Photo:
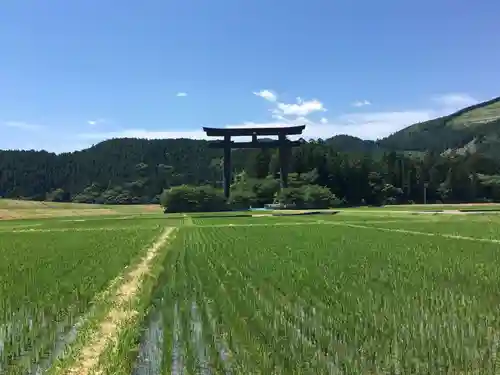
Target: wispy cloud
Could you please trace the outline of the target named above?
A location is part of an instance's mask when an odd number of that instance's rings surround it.
[[[98,118],[93,120],[89,120],[88,119],[87,124],[91,126],[96,126],[104,124],[108,121],[102,118]]]
[[[479,103],[479,100],[466,93],[451,93],[447,94],[437,95],[433,97],[433,101],[442,106],[448,108],[452,110],[457,110],[469,106]]]
[[[270,90],[265,89],[267,90],[263,90],[256,92],[254,92],[254,95],[261,97],[269,101],[274,102],[277,100],[277,95],[273,92]]]
[[[179,92],[175,95],[178,97],[185,97],[189,95],[185,92]]]
[[[305,117],[298,117],[292,120],[285,118],[275,118],[275,121],[263,122],[245,122],[237,124],[229,124],[222,126],[227,128],[242,127],[285,127],[293,125],[307,125],[302,137],[309,139],[328,138],[340,134],[347,134],[359,137],[363,139],[370,139],[374,140],[391,134],[405,127],[414,123],[431,119],[438,113],[431,110],[416,110],[414,111],[374,112],[365,114],[351,113],[341,115],[329,120],[325,118],[315,121]],[[192,130],[153,131],[145,129],[128,129],[123,131],[79,134],[81,139],[100,141],[105,139],[126,137],[130,138],[163,139],[188,138],[193,139],[208,139],[200,127]],[[292,137],[290,139],[296,139],[300,136]],[[242,136],[241,141],[246,140]]]
[[[473,97],[465,95],[448,94],[430,98],[430,107],[389,111],[367,112],[363,113],[355,112],[350,112],[328,117],[314,118],[317,114],[326,111],[323,103],[318,100],[307,101],[297,97],[296,103],[284,103],[275,101],[271,110],[272,121],[264,122],[254,122],[250,121],[234,124],[221,125],[221,127],[285,127],[285,126],[306,124],[306,129],[302,137],[309,139],[327,138],[340,134],[347,134],[365,139],[375,140],[389,135],[407,126],[451,113],[464,106],[478,102]],[[80,135],[79,139],[98,141],[111,138],[128,137],[153,139],[174,138],[208,139],[200,126],[192,130],[153,131],[146,129],[130,129],[109,133],[88,133]],[[298,137],[289,137],[293,140]]]
[[[354,107],[359,107],[368,106],[372,104],[370,101],[366,100],[359,100],[352,103],[353,108]]]
[[[42,125],[36,124],[20,121],[7,121],[3,123],[6,127],[20,129],[20,130],[33,131],[42,129],[43,127]]]
[[[339,116],[327,124],[322,124],[323,128],[317,127],[312,131],[318,136],[329,130],[333,135],[342,134],[347,134],[364,139],[375,140],[389,135],[407,126],[437,117],[437,111],[430,109],[422,109],[420,110],[390,111],[363,113],[348,113]]]

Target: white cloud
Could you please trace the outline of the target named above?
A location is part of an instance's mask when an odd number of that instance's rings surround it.
[[[331,121],[323,117],[318,121],[314,121],[305,117],[298,117],[294,120],[263,123],[245,123],[238,125],[231,125],[227,127],[281,127],[295,125],[307,125],[302,137],[306,139],[328,138],[338,134],[347,134],[359,137],[363,139],[370,139],[374,140],[391,134],[409,125],[436,117],[438,113],[432,110],[416,110],[413,111],[375,112],[363,114],[355,113],[344,114],[336,117]],[[302,136],[292,136],[291,139],[296,139]]]
[[[429,120],[437,116],[437,113],[432,110],[411,110],[407,111],[380,112],[362,113],[364,114],[354,113],[346,114],[339,116],[332,122],[327,125],[333,134],[347,134],[359,137],[363,139],[369,139],[373,140],[387,136],[407,126],[420,122]]]
[[[101,118],[98,118],[93,120],[89,120],[88,119],[87,124],[91,126],[96,126],[101,125],[107,122],[105,119]]]
[[[304,101],[300,98],[297,98],[297,103],[291,104],[281,103],[277,103],[277,107],[273,112],[276,114],[287,116],[307,116],[314,112],[322,111],[320,112],[326,111],[323,105],[323,103],[315,99],[308,101]]]
[[[277,102],[277,95],[273,92],[269,90],[262,90],[258,92],[254,92],[254,94],[263,98],[271,102],[275,103],[275,107],[271,110],[273,119],[274,118],[282,120],[286,120],[286,116],[307,116],[314,112],[322,111],[326,111],[326,109],[323,104],[323,103],[316,99],[305,101],[300,97],[296,97],[296,103],[291,103]]]
[[[275,102],[277,99],[277,95],[273,92],[269,90],[262,90],[258,92],[254,92],[254,95],[261,97],[271,102]]]
[[[453,110],[457,110],[479,103],[477,99],[468,94],[462,93],[448,93],[450,94],[438,95],[433,97],[434,102],[448,109]]]
[[[39,130],[43,128],[43,126],[37,124],[29,123],[21,121],[7,121],[3,123],[6,127],[15,128],[22,130],[31,131]]]
[[[294,125],[307,125],[303,137],[307,139],[327,138],[340,134],[346,134],[366,139],[375,140],[389,135],[407,126],[451,113],[457,109],[477,101],[473,98],[467,95],[448,94],[432,98],[434,105],[428,108],[420,108],[404,110],[372,112],[362,113],[350,112],[327,118],[325,117],[314,119],[314,115],[318,112],[326,111],[323,104],[317,100],[306,101],[297,97],[297,103],[290,104],[275,102],[271,111],[272,120],[268,122],[245,122],[238,124],[220,125],[220,127],[282,127]],[[208,139],[200,126],[193,130],[152,131],[145,129],[130,129],[118,132],[81,134],[79,139],[99,141],[111,138],[128,137],[154,139],[175,138]],[[289,138],[296,139],[302,136],[295,136]]]
[[[272,113],[271,117],[276,120],[286,123],[289,123],[289,125],[292,121],[286,118],[282,115],[277,113]]]
[[[179,92],[175,95],[178,97],[186,97],[188,94],[185,92]]]
[[[370,139],[374,140],[391,134],[406,126],[433,118],[435,114],[432,110],[417,111],[374,112],[363,114],[354,113],[338,116],[332,121],[323,118],[318,121],[314,121],[304,117],[298,117],[292,120],[287,119],[268,122],[246,122],[239,124],[230,124],[221,127],[231,128],[240,127],[240,128],[283,127],[295,125],[307,125],[302,136],[291,136],[290,139],[297,139],[301,137],[307,139],[328,138],[338,134],[347,134],[359,137],[363,139]],[[183,131],[179,130],[167,131],[152,131],[145,129],[131,129],[117,132],[80,134],[80,138],[90,140],[99,141],[107,139],[127,137],[131,138],[162,139],[188,138],[193,139],[209,139],[200,127],[196,129]],[[245,141],[247,137],[238,137],[238,141]]]
[[[366,100],[362,100],[360,101],[356,101],[352,103],[352,106],[357,107],[359,107],[368,106],[372,104],[370,101]]]

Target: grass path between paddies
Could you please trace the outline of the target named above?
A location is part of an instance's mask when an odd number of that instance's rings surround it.
[[[145,257],[128,272],[125,276],[123,284],[119,286],[114,296],[111,297],[113,301],[111,308],[99,325],[97,329],[92,335],[88,343],[81,349],[80,353],[75,362],[71,367],[63,372],[63,374],[72,375],[79,375],[98,374],[102,372],[98,368],[99,358],[104,352],[109,342],[115,340],[119,335],[121,330],[127,321],[134,317],[138,313],[134,309],[133,301],[140,288],[142,281],[150,270],[151,266],[159,251],[166,242],[175,228],[166,228],[147,251]]]
[[[473,237],[457,235],[441,233],[424,232],[411,230],[392,228],[387,228],[348,223],[344,223],[332,222],[332,225],[363,229],[375,230],[387,232],[398,233],[403,233],[417,235],[432,237],[440,237],[454,239],[470,241],[492,243],[496,244],[500,244],[500,239],[491,239],[487,238]]]

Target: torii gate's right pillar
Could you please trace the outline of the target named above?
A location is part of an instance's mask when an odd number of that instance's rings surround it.
[[[291,148],[287,141],[288,141],[285,134],[279,134],[279,153],[280,175],[280,188],[282,189],[288,187],[288,163],[290,158]]]
[[[232,172],[231,161],[231,136],[225,134],[224,139],[224,146],[223,169],[223,183],[224,195],[227,200],[230,195],[230,187],[232,179],[231,172]]]

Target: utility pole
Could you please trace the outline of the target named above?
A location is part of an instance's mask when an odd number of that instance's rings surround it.
[[[404,166],[403,159],[399,159],[401,179],[401,187],[403,190],[404,193],[405,182],[404,179]]]
[[[423,192],[423,198],[424,204],[427,204],[427,193],[428,183],[424,183]]]
[[[404,161],[404,156],[402,159],[398,159],[400,160],[401,176],[401,187],[403,191],[403,192],[406,196],[408,199],[408,192],[406,188],[405,168]]]
[[[412,193],[411,186],[411,171],[410,169],[407,173],[407,184],[408,196],[411,196],[411,191]]]

